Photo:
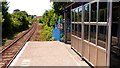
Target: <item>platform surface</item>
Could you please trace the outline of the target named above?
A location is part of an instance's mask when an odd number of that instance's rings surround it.
[[[30,41],[26,43],[26,44],[14,60],[11,64],[10,66],[88,66],[88,65],[85,61],[81,60],[80,56],[77,55],[70,47],[70,45],[62,43],[63,42],[55,41],[42,42],[32,41],[32,42]]]

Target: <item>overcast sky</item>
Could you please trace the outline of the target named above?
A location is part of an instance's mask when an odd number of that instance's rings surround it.
[[[9,8],[8,12],[11,13],[14,11],[12,10],[19,9],[22,11],[26,11],[28,14],[33,15],[41,16],[44,12],[46,10],[48,10],[52,8],[52,2],[49,1],[51,0],[6,0],[9,2],[9,6],[8,4]]]

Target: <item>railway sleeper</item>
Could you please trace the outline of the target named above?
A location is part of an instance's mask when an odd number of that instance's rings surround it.
[[[11,58],[15,55],[8,55],[6,56],[2,56],[2,58]]]

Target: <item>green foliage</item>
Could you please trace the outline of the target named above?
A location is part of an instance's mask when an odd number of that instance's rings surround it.
[[[3,22],[2,16],[3,18],[2,13],[2,2],[0,2],[0,25],[2,21]]]
[[[14,32],[15,31],[21,31],[27,29],[29,24],[29,19],[28,14],[24,11],[19,11],[21,12],[16,12],[12,14],[11,13],[12,18],[12,22],[13,28],[15,28]]]
[[[3,18],[2,13],[3,12],[0,12],[0,25],[3,21],[2,16]]]
[[[2,2],[2,16],[0,12],[0,17],[4,17],[3,18],[2,20],[0,18],[0,21],[2,21],[2,35],[3,38],[8,38],[21,31],[25,30],[29,27],[28,24],[29,26],[32,22],[32,20],[33,16],[27,14],[27,12],[23,11],[17,11],[11,14],[8,13],[8,8],[10,7],[6,6],[9,4],[6,2]]]
[[[10,20],[11,16],[8,12],[7,13],[8,7],[7,5],[9,4],[6,2],[2,2],[2,13],[4,21],[2,23],[2,37],[7,37],[13,34],[12,27],[11,18]]]
[[[40,18],[39,22],[43,24],[43,29],[42,34],[44,38],[42,38],[46,41],[52,41],[53,40],[52,35],[52,27],[56,24],[57,24],[58,15],[55,13],[54,14],[54,9],[52,9],[48,11],[47,9],[41,18]]]
[[[48,41],[52,40],[50,41],[54,40],[52,37],[52,30],[54,25],[57,25],[58,18],[64,19],[63,18],[63,14],[62,16],[63,13],[62,8],[63,10],[64,6],[61,2],[60,4],[58,3],[54,3],[53,6],[54,7],[50,10],[46,10],[42,17],[39,19],[39,23],[42,23],[44,28],[43,29],[42,33],[44,40]],[[58,5],[59,5],[59,6],[58,7]]]
[[[45,25],[42,32],[43,40],[47,41],[51,41],[52,39],[52,27],[47,27],[49,26]]]
[[[55,25],[57,22],[58,16],[55,12],[54,14],[54,9],[52,9],[48,11],[46,10],[42,17],[40,18],[39,22],[44,24],[45,25],[50,26],[48,27]]]
[[[53,2],[53,9],[54,9],[56,14],[60,16],[61,14],[63,17],[64,13],[65,12],[63,12],[65,8],[65,6],[66,6],[71,2]]]

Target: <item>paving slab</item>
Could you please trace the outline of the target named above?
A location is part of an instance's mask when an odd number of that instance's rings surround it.
[[[26,43],[26,44],[17,56],[13,61],[10,66],[88,66],[88,64],[79,57],[70,47],[70,45],[57,41],[44,41],[40,42],[36,41],[30,41]]]

